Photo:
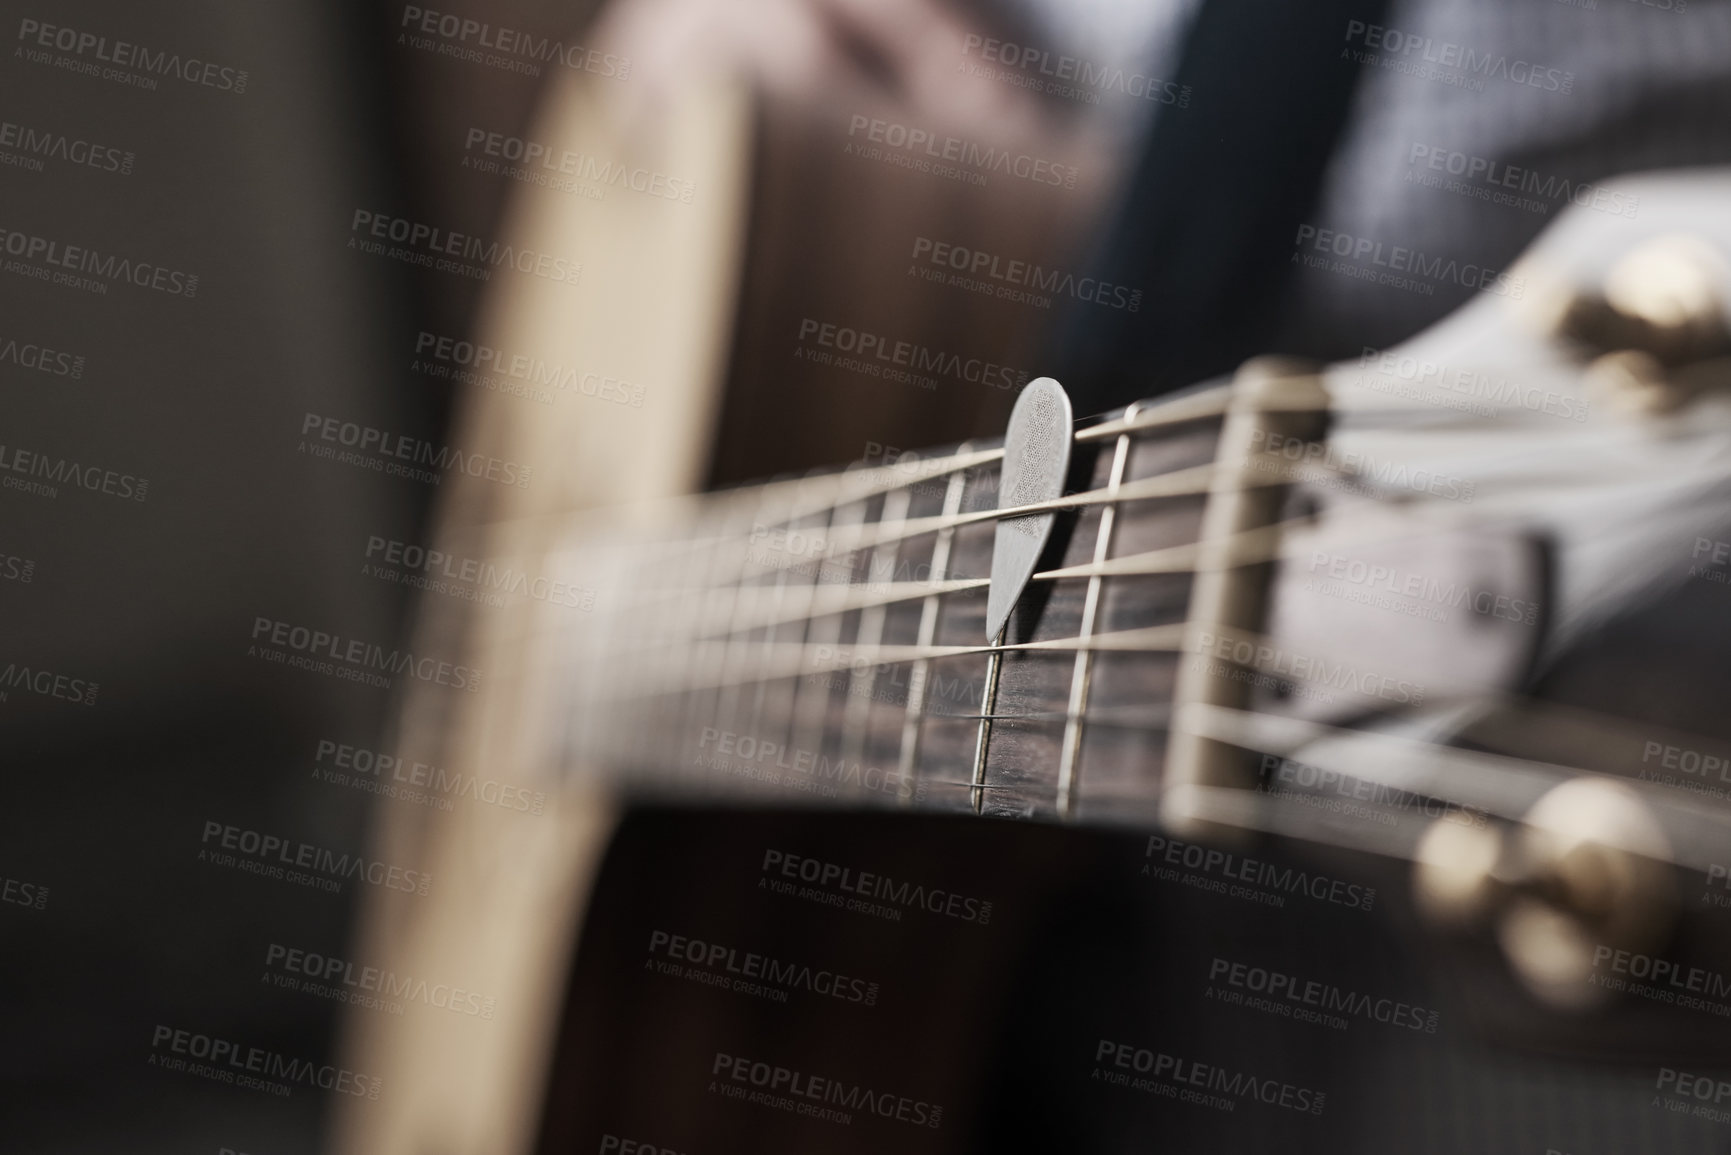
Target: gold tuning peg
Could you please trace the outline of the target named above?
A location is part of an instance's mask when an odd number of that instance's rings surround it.
[[[1677,410],[1687,398],[1690,392],[1668,374],[1660,361],[1650,353],[1633,348],[1599,355],[1586,369],[1586,380],[1589,399],[1593,407],[1628,414],[1662,414]]]
[[[1438,821],[1427,831],[1418,848],[1413,876],[1418,908],[1443,925],[1487,928],[1493,931],[1515,975],[1540,999],[1559,1008],[1581,1008],[1600,1002],[1610,990],[1591,982],[1596,958],[1606,951],[1639,951],[1651,948],[1670,927],[1677,905],[1668,842],[1660,826],[1635,791],[1608,779],[1582,776],[1547,791],[1517,826],[1475,828]]]
[[[1635,351],[1646,353],[1668,368],[1731,354],[1731,328],[1727,325],[1724,289],[1728,276],[1727,261],[1715,246],[1692,234],[1675,233],[1656,237],[1634,248],[1610,268],[1599,291],[1565,291],[1547,310],[1554,334],[1599,352]]]

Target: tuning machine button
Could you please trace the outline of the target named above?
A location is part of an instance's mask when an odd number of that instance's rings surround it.
[[[1556,313],[1556,334],[1596,351],[1638,350],[1653,355],[1662,365],[1673,367],[1731,354],[1731,327],[1727,326],[1724,292],[1728,274],[1725,257],[1709,242],[1692,234],[1673,233],[1645,241],[1613,264],[1598,291],[1573,292]]]
[[[1689,392],[1667,373],[1663,364],[1651,353],[1634,349],[1626,349],[1600,355],[1586,369],[1587,394],[1593,406],[1624,414],[1659,415],[1677,410],[1688,398]]]
[[[1560,784],[1542,796],[1518,825],[1475,827],[1438,821],[1423,836],[1415,857],[1414,886],[1418,907],[1440,925],[1491,930],[1516,976],[1538,997],[1554,1007],[1580,1008],[1599,1002],[1608,990],[1590,982],[1596,955],[1604,950],[1640,951],[1655,945],[1675,917],[1675,889],[1668,861],[1670,848],[1661,827],[1634,790],[1605,778],[1581,777]]]

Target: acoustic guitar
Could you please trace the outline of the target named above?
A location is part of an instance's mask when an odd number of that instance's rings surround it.
[[[347,1064],[383,1076],[391,1093],[343,1108],[341,1147],[358,1152],[1117,1149],[1139,1135],[1164,1150],[1723,1150],[1731,1120],[1730,814],[1723,588],[1731,546],[1731,404],[1724,395],[1731,183],[1711,172],[1638,178],[1639,227],[1568,213],[1510,274],[1519,292],[1487,296],[1407,345],[1328,367],[1259,358],[1228,380],[1078,420],[1057,381],[1028,384],[1002,437],[691,497],[730,303],[727,196],[659,231],[545,222],[616,274],[550,324],[545,288],[495,302],[500,348],[629,342],[690,390],[649,412],[476,407],[476,440],[570,468],[536,497],[469,485],[444,509],[444,548],[583,592],[581,599],[521,598],[487,614],[428,598],[423,639],[485,671],[485,692],[465,700],[429,690],[406,703],[401,741],[416,757],[509,783],[535,806],[387,811],[382,848],[431,869],[441,896],[383,895],[369,912],[358,954],[395,973],[434,974],[498,999],[491,1017],[352,1014]],[[581,915],[620,798],[680,808],[694,873],[669,882],[625,825],[605,869],[638,878],[642,899]],[[712,190],[741,189],[745,109],[713,99],[673,118],[687,168]],[[1005,868],[1000,819],[1119,831],[1085,849],[1038,832]],[[1160,935],[1154,970],[1080,966],[1065,950],[1118,946]],[[1000,972],[1017,951],[1066,979],[1048,1011],[1013,1001],[1030,979]],[[1143,930],[1066,922],[1075,904],[1127,889]],[[916,854],[916,826],[996,857],[996,875]],[[784,809],[881,813],[826,840],[777,816]],[[963,1071],[926,1030],[980,1032],[999,1057]],[[719,824],[745,831],[749,855],[704,841]],[[675,917],[652,898],[695,894]],[[641,990],[627,1023],[608,1003]],[[602,131],[576,110],[566,135]]]

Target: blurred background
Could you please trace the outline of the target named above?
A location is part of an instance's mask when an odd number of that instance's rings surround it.
[[[336,652],[457,659],[459,627],[415,626],[473,608],[410,580],[440,533],[521,513],[514,487],[427,465],[477,453],[531,472],[540,509],[576,510],[630,493],[705,488],[999,433],[1021,384],[1055,375],[1087,415],[1200,381],[1267,350],[1338,360],[1403,340],[1497,283],[1525,246],[1570,203],[1635,216],[1598,186],[1616,174],[1731,160],[1731,2],[1531,0],[641,0],[135,6],[4,3],[13,46],[0,69],[0,683],[6,801],[0,845],[5,1148],[14,1152],[329,1150],[348,1091],[297,1081],[285,1096],[166,1067],[205,1037],[318,1071],[343,1067],[343,1004],[298,984],[311,956],[362,967],[373,902],[426,865],[399,826],[434,823],[453,799],[379,793],[412,693],[461,695],[436,673],[341,677]],[[1065,909],[1059,878],[1090,879],[1111,842],[1042,832],[983,835],[966,870],[1028,888],[1030,909]],[[1397,290],[1299,260],[1321,230],[1474,270]],[[636,814],[623,855],[653,862],[718,834],[681,816]],[[981,966],[1040,971],[1010,944],[1025,940],[1083,952],[1087,927],[1044,938],[1032,913]],[[670,348],[651,325],[590,332],[609,306],[630,315],[702,319],[688,347]],[[644,872],[605,875],[601,910],[640,911],[656,893]],[[958,854],[949,828],[908,826],[899,836],[919,862]],[[1013,1071],[981,1099],[1020,1095]],[[1107,893],[1094,929],[1124,916]],[[981,1147],[1011,1142],[982,1122]]]

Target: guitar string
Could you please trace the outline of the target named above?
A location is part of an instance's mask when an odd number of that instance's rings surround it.
[[[1540,798],[1560,784],[1585,779],[1607,780],[1633,792],[1662,816],[1668,843],[1666,861],[1702,873],[1722,857],[1731,832],[1731,812],[1711,809],[1638,778],[1600,774],[1565,765],[1443,745],[1429,740],[1333,726],[1258,712],[1192,703],[1180,708],[1174,724],[1191,732],[1255,752],[1285,757],[1302,749],[1305,764],[1396,789],[1471,806],[1507,821],[1520,821]],[[1180,796],[1170,801],[1185,810],[1190,800]]]
[[[1193,542],[1081,567],[1070,567],[1035,575],[1035,580],[1056,580],[1061,577],[1092,577],[1096,574],[1120,576],[1136,573],[1157,573],[1182,574],[1195,572],[1192,563],[1202,543]],[[1227,544],[1233,548],[1230,564],[1250,564],[1271,559],[1275,555],[1271,548],[1277,536],[1271,530],[1290,529],[1294,523],[1285,523],[1281,526],[1249,531],[1237,535]],[[807,624],[818,617],[850,610],[849,598],[866,602],[889,598],[893,591],[848,593],[858,587],[840,586],[840,608],[825,606],[823,612],[815,612],[810,608],[818,596],[818,587],[808,587],[808,602],[798,615]],[[949,647],[917,652],[906,658],[892,658],[873,652],[865,657],[884,663],[925,658],[951,657],[966,653],[994,653],[993,647]],[[1083,653],[1095,648],[1126,648],[1130,643],[1109,634],[1092,643],[1083,643],[1082,639],[1069,639],[1040,645],[1055,647],[1068,645]],[[1110,486],[1105,489],[1074,496],[1069,501],[1107,499],[1128,500],[1127,486],[1115,492]],[[735,585],[709,588],[701,591],[682,589],[674,595],[684,604],[691,604],[693,594],[700,592],[711,595],[753,588]],[[1147,480],[1172,489],[1174,477],[1195,476],[1197,471],[1193,469],[1157,475]],[[667,642],[677,646],[685,645],[702,636],[688,628],[674,632]],[[900,594],[910,598],[931,595],[932,588],[916,586]],[[958,518],[940,517],[925,521],[943,523],[941,528],[953,528],[964,523]],[[1016,510],[984,511],[967,517],[979,520],[991,515],[1012,516]],[[790,676],[821,671],[797,670],[791,675],[759,674],[749,679],[754,681],[764,677]],[[733,603],[722,610],[730,619],[738,608],[737,596]],[[662,685],[665,692],[679,692],[679,688]],[[737,547],[738,538],[726,539]],[[1198,467],[1213,473],[1213,466]],[[957,592],[957,586],[941,592]],[[629,640],[621,639],[627,646],[634,645]],[[856,505],[855,509],[863,515],[863,508]],[[980,579],[980,585],[988,584],[987,579]],[[1409,526],[1404,532],[1409,536],[1412,532]],[[784,591],[777,586],[778,597]]]
[[[782,588],[739,584],[740,601],[754,608],[759,600],[773,603],[767,612],[740,622],[729,621],[729,631],[751,630],[800,619],[824,617],[873,607],[988,588],[989,577],[922,581],[830,583],[807,587],[804,603],[791,606],[775,594]],[[1193,542],[1033,573],[1029,583],[1086,578],[1193,574],[1201,571],[1194,561],[1210,539],[1198,538]],[[1228,568],[1301,557],[1303,552],[1285,547],[1288,534],[1315,525],[1314,519],[1303,517],[1233,534],[1222,543],[1228,552],[1227,560],[1205,568]],[[1378,529],[1352,534],[1332,532],[1327,540],[1332,547],[1384,544],[1417,534],[1409,525],[1394,534]],[[701,629],[713,631],[714,618]],[[699,591],[683,591],[685,597]]]
[[[787,496],[789,508],[764,528],[772,528],[810,516],[832,512],[836,506],[871,498],[898,488],[911,487],[954,472],[1001,461],[1002,447],[978,450],[962,446],[945,457],[899,461],[880,466],[846,469],[817,469],[803,477],[771,481],[718,492],[665,499],[663,505],[692,510],[699,516],[710,516],[739,504],[755,500],[761,506]],[[1221,385],[1180,397],[1136,403],[1136,415],[1110,419],[1071,433],[1073,441],[1081,443],[1209,419],[1224,414],[1231,398],[1231,386]],[[714,540],[683,534],[664,543],[670,549],[703,548]],[[535,514],[530,518],[546,518],[557,514]],[[1038,512],[1031,505],[1020,512]]]
[[[753,501],[763,505],[786,499],[786,509],[766,529],[832,511],[836,506],[869,499],[899,488],[916,486],[960,471],[1000,462],[1004,452],[1001,447],[976,449],[967,444],[942,457],[902,459],[885,465],[839,469],[821,466],[800,477],[777,479],[718,491],[662,497],[631,508],[635,521],[663,524],[676,532],[698,519],[708,519]],[[1142,431],[1209,419],[1223,413],[1230,388],[1222,385],[1182,397],[1143,403],[1147,408],[1128,431]],[[551,520],[586,528],[589,523],[606,523],[612,515],[608,508],[579,511],[547,511],[454,528],[446,546],[469,534],[488,535],[502,527]],[[1074,431],[1072,441],[1085,443],[1127,431],[1122,417]],[[658,543],[670,551],[703,548],[716,540],[678,532]]]
[[[1506,756],[1482,753],[1418,740],[1402,748],[1403,755],[1422,751],[1434,758],[1448,758],[1450,768],[1449,783],[1456,788],[1446,792],[1437,788],[1435,777],[1430,781],[1414,781],[1410,771],[1404,776],[1378,771],[1377,765],[1350,767],[1357,777],[1413,793],[1434,797],[1451,797],[1451,801],[1461,802],[1463,794],[1474,795],[1481,809],[1505,817],[1517,817],[1533,799],[1530,791],[1511,805],[1505,798],[1487,797],[1481,792],[1459,789],[1464,782],[1463,767],[1493,767],[1500,774],[1510,765],[1526,765],[1522,760],[1509,760]],[[945,652],[985,652],[989,649],[1006,650],[1058,649],[1082,639],[1062,639],[1055,642],[1028,643],[1001,647],[956,647]],[[1549,767],[1544,782],[1547,786],[1564,779],[1581,777],[1589,772],[1571,767]],[[1369,745],[1388,740],[1383,736],[1364,732],[1337,729],[1332,731],[1335,736]],[[1272,742],[1244,740],[1238,735],[1239,744],[1269,753],[1291,753],[1291,743],[1282,746]],[[962,783],[941,779],[928,779],[932,785],[948,784],[977,791],[983,788],[1000,789],[978,780]],[[1246,717],[1267,721],[1277,725],[1293,725],[1292,720],[1261,713],[1249,713]],[[1025,715],[991,715],[996,719],[1027,721],[1039,720],[1039,716]],[[1087,721],[1110,725],[1116,720],[1103,715],[1097,718],[1089,716]],[[1313,723],[1296,723],[1312,734],[1324,732]],[[1091,807],[1101,804],[1100,796],[1091,795],[1086,799]],[[967,720],[977,716],[957,715],[932,715]],[[1655,793],[1664,788],[1650,785],[1642,793]],[[1327,761],[1307,752],[1309,761]],[[1403,765],[1411,765],[1411,758],[1402,758]],[[1493,781],[1506,785],[1506,776]],[[1045,715],[1051,719],[1073,715]],[[1240,633],[1239,638],[1248,639],[1253,636]],[[1156,722],[1151,717],[1136,722]],[[1379,765],[1388,762],[1385,757]],[[1209,736],[1223,737],[1217,733]]]
[[[925,708],[926,688],[930,673],[930,660],[918,659],[911,666],[897,754],[897,768],[900,781],[914,783],[909,802],[919,793],[919,753],[922,731],[920,720]],[[923,601],[916,639],[917,646],[928,647],[934,643],[941,607],[941,598],[932,594]],[[955,530],[940,530],[934,539],[930,573],[933,580],[940,580],[948,573],[955,534]],[[943,512],[952,515],[959,510],[964,497],[966,476],[957,472],[951,476],[944,499]]]
[[[702,623],[687,641],[711,637],[720,618],[727,618],[726,630],[733,633],[845,614],[856,610],[930,597],[966,593],[989,587],[990,578],[822,585],[804,587],[804,601],[792,601],[782,596],[782,587],[724,586],[720,591],[744,594]],[[1171,575],[1192,575],[1201,571],[1195,563],[1204,546],[1216,543],[1200,538],[1194,541],[1099,561],[1037,572],[1029,577],[1030,583],[1089,578]],[[1224,536],[1219,543],[1225,547],[1224,557],[1207,568],[1231,568],[1302,557],[1304,551],[1290,547],[1290,534],[1316,524],[1307,516]],[[1393,534],[1380,526],[1366,526],[1353,533],[1331,532],[1325,542],[1334,549],[1357,545],[1378,545],[1414,537],[1419,533],[1408,520]],[[738,620],[738,608],[742,603],[754,610],[759,600],[769,600],[768,612]],[[693,590],[682,593],[684,599],[700,591]]]

